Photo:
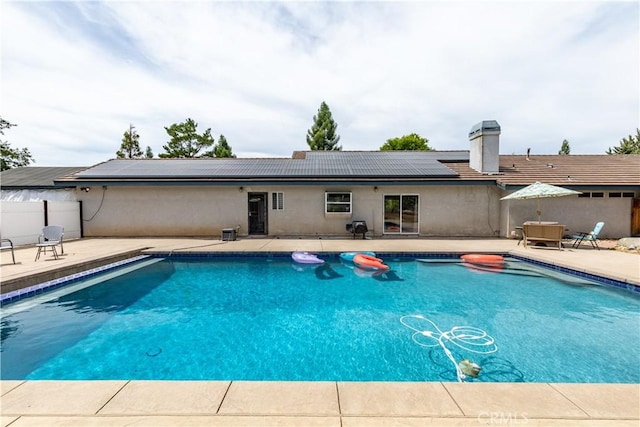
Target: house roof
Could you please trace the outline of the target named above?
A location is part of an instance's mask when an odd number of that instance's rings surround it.
[[[316,152],[296,152],[292,158],[271,158],[249,159],[226,158],[204,159],[120,159],[105,162],[65,178],[61,178],[58,182],[98,182],[102,183],[118,181],[138,182],[151,181],[211,181],[264,180],[275,181],[357,180],[388,179],[413,180],[451,178],[456,178],[458,174],[445,165],[447,161],[468,161],[468,152],[431,152],[329,151]]]
[[[525,186],[537,181],[550,184],[574,188],[587,187],[628,187],[632,189],[640,190],[640,155],[532,155],[528,157],[524,155],[499,155],[499,169],[500,173],[492,176],[498,185],[505,188],[513,188]],[[446,165],[456,171],[461,179],[466,180],[482,179],[477,171],[471,169],[467,163],[454,163]]]
[[[6,170],[1,172],[0,177],[0,186],[3,190],[28,189],[47,189],[60,188],[60,185],[55,185],[54,180],[59,177],[75,173],[87,168],[85,167],[20,167]]]
[[[73,172],[54,180],[59,185],[128,185],[234,183],[320,183],[325,182],[374,183],[378,185],[387,183],[408,184],[428,183],[433,184],[468,184],[481,183],[494,184],[504,188],[516,188],[528,185],[536,181],[573,188],[618,187],[635,191],[640,189],[640,155],[499,155],[499,174],[483,174],[469,167],[469,151],[295,151],[292,158],[224,159],[123,159],[111,160],[83,170]]]

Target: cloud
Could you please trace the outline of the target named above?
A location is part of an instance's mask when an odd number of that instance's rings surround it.
[[[521,153],[531,146],[533,154],[556,153],[565,138],[570,142],[572,153],[602,154],[639,126],[639,6],[634,2],[120,2],[4,2],[2,18],[2,118],[19,125],[7,131],[4,137],[16,147],[29,147],[39,165],[90,165],[113,158],[130,123],[137,127],[143,148],[149,144],[157,155],[168,140],[164,127],[193,117],[202,132],[209,127],[216,138],[223,133],[238,157],[290,156],[293,150],[309,149],[304,138],[322,101],[330,106],[344,150],[377,150],[387,139],[415,132],[428,139],[435,149],[468,149],[468,130],[480,120],[495,119],[502,125],[501,153]]]

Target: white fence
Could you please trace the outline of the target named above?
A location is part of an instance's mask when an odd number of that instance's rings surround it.
[[[74,201],[49,201],[15,202],[2,201],[0,211],[0,226],[2,238],[11,239],[15,245],[35,244],[45,225],[59,225],[64,227],[64,239],[81,238],[80,202]]]

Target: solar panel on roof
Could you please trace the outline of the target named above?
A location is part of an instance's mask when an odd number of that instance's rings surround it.
[[[114,160],[106,162],[76,174],[78,178],[90,179],[105,178],[120,179],[179,178],[204,178],[289,177],[381,177],[454,177],[459,175],[438,161],[436,156],[429,152],[312,152],[304,159],[186,159]]]

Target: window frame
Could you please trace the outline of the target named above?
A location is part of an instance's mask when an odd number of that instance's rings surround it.
[[[383,222],[382,226],[383,234],[398,235],[419,235],[420,231],[420,194],[416,193],[390,193],[383,195],[382,203],[383,215]],[[404,204],[407,198],[415,198],[415,214],[417,217],[414,222],[415,227],[416,229],[412,231],[408,231],[405,227],[404,211]],[[397,230],[393,229],[387,222],[387,199],[398,197],[398,219]],[[409,224],[407,228],[411,227]]]
[[[324,209],[326,215],[351,215],[353,210],[353,195],[351,191],[325,191],[325,205]],[[348,202],[340,201],[330,201],[330,196],[337,196],[335,195],[348,196]],[[329,206],[347,206],[347,211],[340,210],[340,211],[329,210]]]
[[[608,195],[609,198],[632,198],[636,197],[634,192],[629,192],[621,191],[619,192],[609,192]]]
[[[275,210],[280,211],[284,210],[284,192],[272,192],[272,210]]]

